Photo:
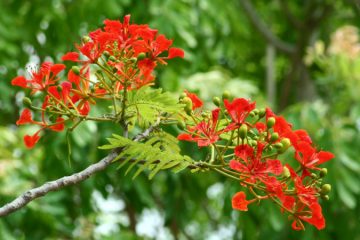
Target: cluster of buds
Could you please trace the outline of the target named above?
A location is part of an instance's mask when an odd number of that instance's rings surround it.
[[[72,124],[71,130],[84,120],[120,122],[125,127],[125,113],[127,98],[127,92],[138,89],[146,85],[151,85],[154,80],[153,71],[158,64],[166,64],[166,60],[178,57],[184,57],[183,50],[171,47],[172,41],[145,25],[130,24],[130,15],[126,15],[122,23],[115,20],[105,20],[103,28],[90,32],[88,36],[83,37],[82,42],[76,45],[77,51],[67,53],[62,57],[62,61],[69,61],[77,64],[70,68],[66,76],[61,79],[58,75],[67,68],[64,64],[55,64],[48,62],[44,62],[39,69],[30,72],[30,79],[20,75],[12,80],[12,85],[31,90],[31,95],[37,94],[43,99],[41,107],[33,106],[29,98],[24,99],[25,108],[16,124],[35,124],[41,127],[32,135],[25,135],[24,140],[27,147],[32,148],[40,138],[40,132],[45,129],[56,131],[63,131],[67,123]],[[106,112],[100,117],[89,117],[90,107],[100,101],[109,101],[113,113]],[[34,121],[31,110],[41,112],[41,121]]]
[[[243,98],[236,98],[232,100],[229,93],[223,93],[223,102],[217,96],[212,101],[217,107],[211,111],[204,110],[202,101],[193,93],[185,92],[179,99],[185,106],[185,112],[178,126],[185,132],[178,135],[178,140],[196,142],[199,147],[206,147],[210,148],[208,161],[200,165],[208,169],[212,169],[228,177],[239,181],[241,185],[247,189],[247,193],[243,191],[237,192],[232,198],[232,208],[242,211],[247,211],[249,204],[269,199],[279,205],[282,212],[287,213],[292,221],[292,229],[301,230],[305,229],[303,222],[307,222],[319,229],[325,228],[325,222],[319,202],[321,198],[327,200],[331,188],[330,184],[323,184],[323,178],[327,173],[327,169],[318,167],[333,158],[333,154],[329,152],[318,150],[314,147],[311,139],[305,130],[293,130],[291,125],[284,118],[273,113],[271,109],[257,109],[255,103]],[[253,197],[248,200],[249,193]]]

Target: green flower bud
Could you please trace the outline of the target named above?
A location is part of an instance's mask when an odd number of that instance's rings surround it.
[[[144,53],[139,53],[137,57],[138,62],[139,61],[142,60],[146,58],[146,54]]]
[[[270,139],[271,142],[274,142],[279,139],[279,134],[275,132],[276,133],[272,133]]]
[[[256,116],[255,115],[255,113],[254,112],[250,112],[249,116],[252,117]]]
[[[291,176],[289,169],[285,166],[283,168],[283,172],[282,173],[283,177],[288,178]]]
[[[227,91],[224,91],[222,95],[222,99],[230,99],[231,97],[231,93],[230,92],[226,90]]]
[[[28,108],[31,108],[32,106],[32,102],[30,98],[26,97],[24,97],[22,101],[24,106]]]
[[[133,63],[137,62],[137,58],[133,57],[128,60]]]
[[[284,138],[280,141],[283,146],[280,150],[279,148],[279,153],[283,153],[290,147],[291,143],[289,139],[288,138]]]
[[[328,172],[327,168],[322,168],[320,171],[320,177],[322,178],[326,176],[327,174],[327,170]]]
[[[319,177],[314,173],[311,173],[311,177],[315,179]]]
[[[80,75],[80,68],[77,66],[72,66],[71,71],[72,69],[72,72],[76,75]]]
[[[327,195],[321,195],[321,198],[326,201],[330,200],[329,199],[329,196]]]
[[[258,114],[259,116],[259,118],[261,118],[265,116],[266,112],[267,111],[263,108],[261,109],[260,109]]]
[[[177,126],[180,130],[184,130],[186,126],[184,122],[183,121],[179,121],[177,124]]]
[[[239,135],[241,139],[245,139],[247,135],[248,128],[247,128],[246,124],[242,124],[239,130]]]
[[[115,62],[118,60],[113,56],[110,56],[109,59],[110,61]]]
[[[249,145],[254,147],[257,146],[257,141],[254,140],[250,140],[249,143]]]
[[[92,39],[88,36],[83,36],[82,39],[83,43],[86,43],[90,41]]]
[[[283,148],[283,144],[279,142],[277,144],[276,142],[273,146],[277,149],[282,149]]]
[[[186,105],[184,109],[185,111],[188,115],[192,115],[192,109],[191,105]]]
[[[220,106],[220,98],[218,97],[213,97],[213,99],[212,99],[214,104],[217,106]]]
[[[252,112],[256,115],[260,114],[259,113],[259,110],[258,109],[254,109]]]
[[[266,125],[267,123],[267,128],[272,128],[275,124],[276,121],[274,117],[269,117],[271,118],[268,118],[267,122]]]
[[[331,190],[331,185],[329,184],[324,184],[323,186],[322,184],[321,190],[321,194],[324,195],[328,194]]]
[[[106,58],[108,58],[110,55],[111,54],[107,51],[104,51],[103,53]]]

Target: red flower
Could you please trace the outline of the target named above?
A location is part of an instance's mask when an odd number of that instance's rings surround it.
[[[224,100],[224,104],[228,112],[232,119],[235,123],[240,124],[244,123],[246,118],[255,107],[256,103],[255,102],[249,103],[251,102],[243,98],[235,98],[231,103],[226,99]]]
[[[31,111],[28,109],[24,109],[21,114],[19,119],[16,123],[16,125],[21,125],[31,123],[33,122],[32,117]]]
[[[313,225],[319,230],[321,230],[325,228],[325,220],[322,213],[322,209],[320,205],[316,202],[309,206],[309,209],[311,213],[310,215],[306,215],[298,214],[299,213],[305,209],[302,207],[297,208],[297,213],[296,211],[295,215],[297,219],[293,221],[292,226],[293,230],[304,230],[302,224],[299,225],[299,221],[302,220],[309,223]]]
[[[178,137],[179,140],[192,141],[196,141],[199,147],[207,146],[219,140],[219,135],[227,131],[230,131],[234,129],[230,127],[228,127],[220,130],[216,130],[218,121],[220,108],[218,108],[212,111],[212,118],[207,121],[203,121],[198,124],[195,127],[187,129],[192,133],[190,134],[180,134]]]
[[[27,88],[27,81],[25,77],[22,76],[19,76],[15,77],[13,80],[12,78],[11,84],[14,86],[18,86],[23,88]]]
[[[63,55],[61,59],[63,60],[61,61],[69,61],[78,62],[79,60],[79,53],[75,52],[70,52],[66,53],[64,56]]]
[[[233,196],[232,201],[232,208],[237,210],[244,211],[248,211],[248,207],[247,206],[253,201],[247,201],[246,199],[246,195],[245,193],[241,191],[242,192],[238,192]]]
[[[316,149],[312,147],[309,143],[305,142],[300,142],[297,148],[297,152],[295,153],[295,157],[305,169],[319,169],[317,166],[321,164],[330,160],[335,157],[332,153],[324,151],[322,151],[316,152]]]
[[[257,179],[262,181],[268,178],[270,173],[277,175],[281,174],[283,170],[281,163],[279,160],[266,159],[262,160],[262,153],[264,145],[259,142],[258,141],[257,152],[255,155],[254,153],[254,149],[247,145],[240,145],[235,148],[235,154],[238,158],[238,160],[231,160],[229,164],[230,168],[239,172],[249,175],[250,181],[254,183]]]
[[[187,97],[189,97],[191,99],[192,103],[192,108],[193,110],[199,108],[203,106],[203,103],[201,99],[199,99],[199,98],[196,94],[192,93],[188,92],[190,91],[185,90],[184,92],[186,93]]]
[[[184,51],[182,49],[178,48],[170,48],[168,52],[168,55],[167,59],[171,59],[177,57],[184,58]]]
[[[59,117],[58,119],[57,117],[56,123],[58,123],[49,127],[49,128],[54,131],[59,132],[63,131],[65,126],[64,124],[65,120],[63,118]]]
[[[40,137],[38,134],[39,134],[39,131],[34,134],[35,135],[29,136],[31,135],[25,135],[24,137],[24,141],[27,148],[33,148],[35,144],[39,141]]]

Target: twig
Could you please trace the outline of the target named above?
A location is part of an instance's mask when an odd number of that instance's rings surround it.
[[[113,161],[118,155],[121,151],[121,149],[115,149],[100,161],[89,166],[82,171],[73,174],[69,176],[66,176],[56,180],[47,182],[40,186],[26,191],[26,192],[19,196],[11,202],[7,204],[0,208],[0,217],[5,216],[11,213],[20,209],[25,206],[32,201],[49,193],[50,192],[57,191],[67,186],[74,185],[79,183],[85,180],[94,174],[103,170],[113,163]],[[160,121],[158,121],[153,125],[151,126],[142,133],[141,133],[134,138],[133,141],[139,141],[146,137],[159,125]]]

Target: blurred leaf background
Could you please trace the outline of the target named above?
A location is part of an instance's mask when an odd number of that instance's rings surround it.
[[[105,18],[120,19],[130,12],[134,23],[147,24],[174,40],[174,45],[186,50],[186,59],[170,61],[168,66],[157,71],[157,85],[178,95],[184,88],[198,93],[211,105],[211,97],[228,89],[236,96],[254,98],[260,106],[271,106],[291,120],[295,128],[306,128],[319,147],[334,152],[337,158],[326,164],[329,174],[326,180],[334,186],[329,201],[322,203],[328,227],[320,232],[308,225],[306,232],[294,232],[287,220],[273,204],[251,205],[249,212],[236,212],[231,209],[230,198],[241,186],[214,174],[190,174],[185,171],[177,174],[162,172],[149,182],[145,173],[133,181],[114,166],[77,186],[70,187],[35,201],[19,211],[0,220],[0,239],[238,239],[344,239],[360,239],[360,128],[360,43],[359,36],[360,6],[357,0],[253,0],[211,0],[107,0],[52,0],[46,1],[0,0],[0,10],[0,204],[4,204],[27,189],[80,170],[100,159],[106,152],[97,149],[111,133],[118,131],[112,125],[87,123],[78,128],[72,136],[72,164],[68,164],[65,135],[48,133],[41,141],[40,145],[30,151],[25,149],[21,139],[25,132],[32,131],[24,127],[17,128],[14,124],[22,107],[21,100],[24,94],[10,85],[11,78],[26,71],[26,66],[46,60],[58,61],[64,52],[74,50],[74,44],[87,32],[99,27]],[[183,144],[184,152],[200,160],[204,153],[192,144]],[[176,127],[168,131],[178,133]]]

